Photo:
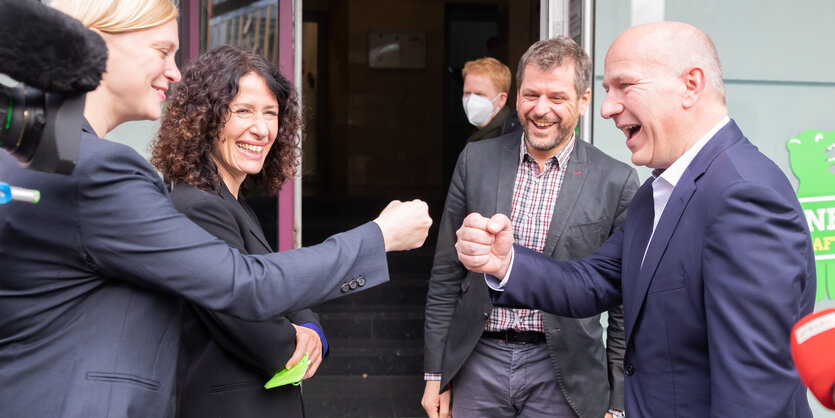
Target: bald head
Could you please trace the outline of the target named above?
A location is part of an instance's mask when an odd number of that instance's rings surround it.
[[[631,28],[620,35],[608,50],[605,60],[603,85],[607,93],[601,108],[601,115],[614,121],[617,128],[625,134],[627,147],[632,150],[632,163],[653,168],[667,168],[690,148],[706,133],[727,115],[721,69],[714,45],[705,33],[690,25],[674,22],[662,22],[642,25]]]
[[[725,92],[720,61],[714,44],[707,34],[692,25],[680,22],[654,22],[633,27],[620,34],[610,48],[610,52],[616,48],[623,48],[647,59],[663,64],[675,75],[680,75],[694,67],[701,68],[704,73],[706,81],[723,104],[725,100]]]

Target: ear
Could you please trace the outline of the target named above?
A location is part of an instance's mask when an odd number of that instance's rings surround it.
[[[684,94],[682,100],[682,106],[686,109],[692,108],[697,103],[704,93],[707,81],[703,70],[698,67],[693,67],[685,72],[682,76],[684,85]]]
[[[504,107],[506,103],[508,97],[507,93],[503,92],[501,92],[496,100],[497,109],[500,109]]]
[[[590,88],[587,88],[583,94],[583,95],[578,98],[578,112],[580,116],[584,116],[588,108],[590,102],[590,98],[591,92]]]

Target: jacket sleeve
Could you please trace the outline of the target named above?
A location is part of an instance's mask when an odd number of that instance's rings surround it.
[[[79,176],[77,195],[79,210],[78,251],[87,264],[103,276],[184,297],[200,306],[247,320],[260,320],[296,311],[337,297],[373,287],[389,280],[382,233],[377,225],[371,222],[344,233],[336,234],[319,245],[260,256],[245,256],[191,222],[173,207],[160,178],[136,152],[125,147],[109,146],[84,156],[93,160],[78,164],[75,175]],[[365,284],[343,293],[341,286],[363,275]]]
[[[424,353],[424,373],[440,373],[442,369],[443,353],[456,303],[461,291],[461,285],[468,272],[457,258],[457,253],[454,247],[456,240],[456,232],[462,223],[468,212],[466,202],[465,181],[468,150],[468,145],[459,156],[448,191],[440,224],[434,260],[430,275],[425,314]]]
[[[710,366],[711,416],[739,416],[755,409],[761,417],[778,417],[795,416],[794,398],[789,394],[800,386],[790,353],[790,334],[793,324],[811,308],[815,273],[807,271],[812,259],[809,233],[801,211],[797,210],[789,200],[771,188],[751,182],[736,182],[718,193],[708,211],[703,258],[704,297]]]
[[[623,362],[625,355],[625,339],[623,307],[620,305],[608,310],[608,323],[606,341],[606,347],[610,388],[609,409],[623,411],[625,407],[624,400],[624,381]],[[635,169],[630,167],[618,202],[617,213],[610,232],[610,236],[622,225],[626,218],[627,209],[640,184]]]

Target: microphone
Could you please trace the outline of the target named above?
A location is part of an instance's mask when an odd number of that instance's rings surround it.
[[[830,409],[835,409],[835,402],[832,389],[835,382],[835,309],[831,308],[807,315],[795,324],[791,333],[791,352],[798,372],[803,382],[822,405]]]
[[[0,73],[4,73],[15,80],[47,92],[67,94],[92,91],[99,85],[102,73],[106,70],[107,48],[104,40],[77,20],[36,0],[0,0],[0,40]]]
[[[70,174],[74,168],[81,139],[81,129],[86,92],[96,89],[106,68],[108,52],[104,40],[77,20],[36,0],[0,0],[0,72],[22,83],[14,88],[0,84],[0,128],[0,146],[17,159],[21,167],[52,173]]]

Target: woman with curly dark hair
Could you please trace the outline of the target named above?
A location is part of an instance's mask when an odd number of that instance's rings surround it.
[[[152,162],[173,184],[171,199],[177,209],[206,230],[244,253],[263,254],[271,252],[254,212],[241,198],[241,194],[256,187],[274,194],[295,172],[301,120],[296,91],[275,67],[258,54],[226,45],[203,55],[183,70],[181,82],[174,87],[153,146]],[[243,321],[188,303],[185,309],[181,350],[178,367],[178,416],[188,417],[231,416],[270,416],[303,417],[303,406],[299,387],[291,385],[265,390],[263,385],[275,371],[295,365],[307,353],[310,359],[305,379],[314,374],[327,347],[317,316],[308,309],[264,322]]]

